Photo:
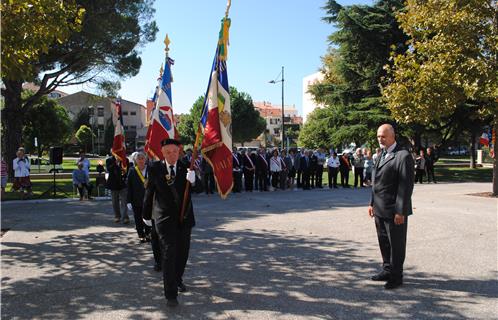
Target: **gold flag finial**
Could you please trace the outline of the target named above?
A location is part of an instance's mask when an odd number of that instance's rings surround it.
[[[164,41],[165,45],[165,51],[168,52],[169,50],[169,44],[171,43],[169,39],[168,35],[167,33]]]

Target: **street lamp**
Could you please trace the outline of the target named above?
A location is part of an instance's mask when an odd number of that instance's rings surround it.
[[[281,138],[282,136],[281,143],[281,147],[283,151],[285,149],[285,145],[284,118],[284,66],[282,66],[281,76],[281,80],[272,80],[268,82],[272,84],[281,83],[282,95],[282,104],[281,109],[282,113],[281,118]]]

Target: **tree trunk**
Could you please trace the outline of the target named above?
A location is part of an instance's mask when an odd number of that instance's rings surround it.
[[[493,163],[493,196],[498,196],[498,155],[497,157],[498,150],[496,138],[495,139],[493,145],[494,154]],[[494,132],[493,137],[497,137],[496,136],[498,132],[498,115],[495,115],[494,122]]]
[[[22,132],[24,117],[24,112],[22,106],[22,101],[21,97],[22,89],[22,81],[16,81],[4,80],[5,89],[1,90],[5,100],[5,106],[2,112],[3,143],[2,154],[3,157],[7,163],[9,169],[8,172],[9,178],[12,179],[14,175],[12,168],[13,159],[15,159],[17,150],[22,144]]]
[[[470,168],[476,168],[476,133],[474,132],[471,133],[470,150]]]

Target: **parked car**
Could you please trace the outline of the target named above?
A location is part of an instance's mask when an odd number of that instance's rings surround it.
[[[48,159],[44,158],[30,157],[31,173],[41,173],[46,172],[53,173],[55,169],[55,173],[63,172],[63,168],[61,164],[57,165],[50,164],[50,162]]]
[[[467,149],[468,148],[462,147],[464,148],[453,148],[449,147],[447,153],[449,155],[468,155],[469,153]]]

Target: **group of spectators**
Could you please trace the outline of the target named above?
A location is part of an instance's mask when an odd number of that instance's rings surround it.
[[[358,148],[355,153],[345,152],[339,155],[335,150],[326,151],[322,147],[315,150],[293,148],[286,150],[260,148],[256,151],[250,152],[244,150],[238,151],[234,147],[233,152],[233,171],[234,185],[233,192],[242,192],[242,180],[244,180],[244,190],[249,192],[256,191],[295,189],[311,190],[316,188],[320,189],[324,187],[323,176],[324,171],[328,171],[328,188],[338,188],[338,178],[340,174],[340,185],[344,188],[350,188],[349,179],[350,172],[354,171],[354,188],[359,188],[369,186],[371,181],[371,174],[375,158],[371,154],[370,150],[366,148]]]
[[[352,170],[354,178],[352,186],[356,188],[371,186],[372,172],[376,159],[382,151],[377,147],[374,154],[369,148],[358,148],[353,152],[346,151],[339,154],[336,150],[293,148],[287,150],[261,148],[251,152],[244,149],[239,151],[234,146],[232,155],[233,167],[234,193],[260,191],[295,189],[308,190],[318,188],[323,188],[323,174],[326,170],[328,174],[328,188],[338,188],[339,183],[342,188],[350,188],[349,177]],[[22,193],[23,198],[30,197],[32,193],[30,177],[30,162],[25,153],[24,148],[19,148],[13,162],[14,178],[13,189]],[[213,194],[217,191],[213,170],[210,164],[199,152],[194,162],[196,181],[194,192],[199,193]],[[431,147],[412,154],[415,161],[416,182],[423,183],[426,176],[428,182],[436,182],[434,174],[434,165],[438,158]],[[86,197],[91,199],[92,187],[89,176],[90,168],[90,162],[84,152],[80,152],[80,156],[77,162],[77,167],[72,174],[73,185],[77,188],[81,201]],[[124,190],[127,186],[127,173],[123,174],[115,169],[110,163],[106,162],[107,181],[105,186],[111,191],[111,195],[121,193],[121,197],[125,197]],[[0,165],[2,197],[5,190],[8,175],[6,162],[2,159]],[[189,166],[193,155],[191,149],[187,149],[181,159]],[[127,206],[113,201],[113,206]],[[131,165],[135,162],[132,156]],[[112,198],[119,198],[118,194]],[[123,177],[118,178],[118,174]]]

